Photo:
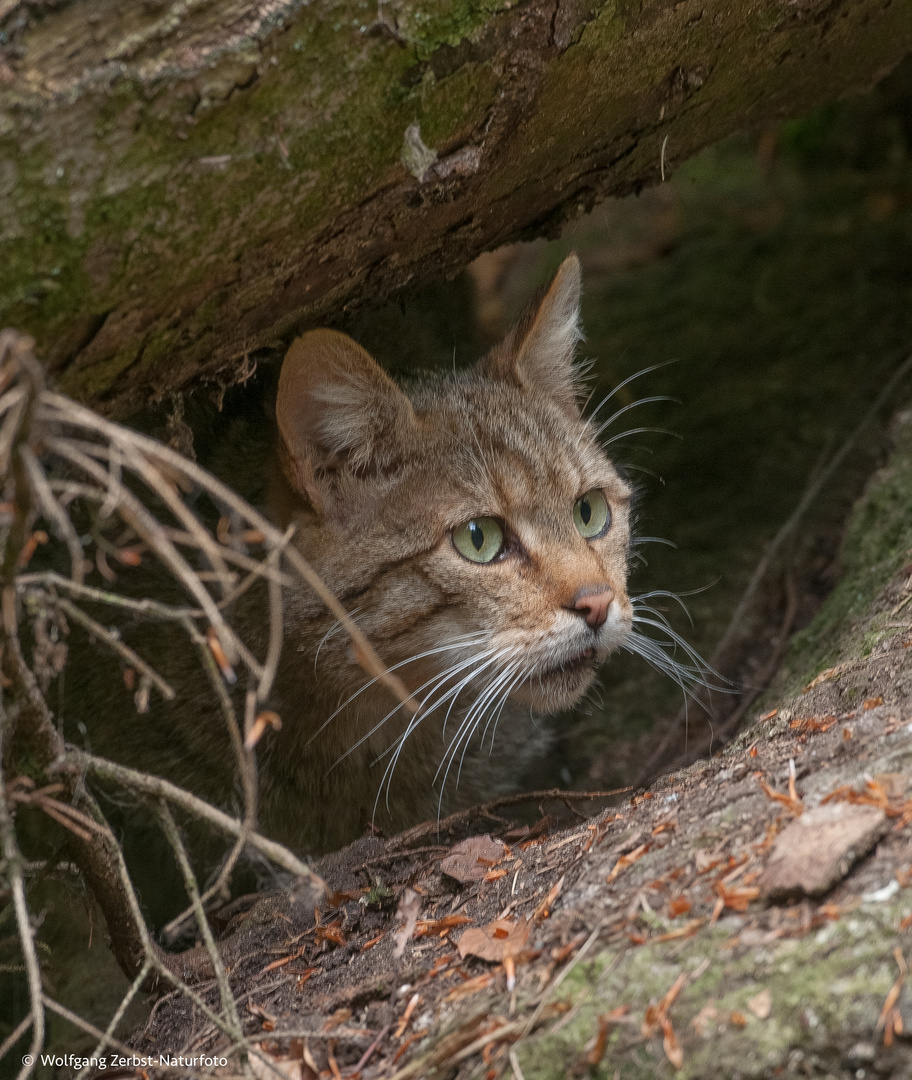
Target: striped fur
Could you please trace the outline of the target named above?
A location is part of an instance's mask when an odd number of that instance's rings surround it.
[[[573,256],[564,263],[551,287],[498,348],[468,371],[397,386],[358,345],[335,331],[312,331],[293,343],[283,367],[277,404],[283,468],[274,485],[276,516],[296,526],[295,541],[424,708],[410,721],[385,689],[372,685],[355,659],[349,641],[314,597],[302,589],[286,612],[286,646],[275,697],[285,725],[263,761],[263,806],[273,830],[310,849],[330,848],[359,834],[371,818],[388,830],[516,787],[528,762],[546,747],[547,737],[534,715],[555,713],[579,701],[605,658],[626,641],[633,615],[626,590],[630,493],[578,411],[574,352],[579,335],[579,263]],[[509,545],[503,558],[485,566],[468,561],[453,546],[451,532],[461,522],[481,516],[494,516],[505,523]],[[604,538],[585,541],[574,527],[573,503],[592,487],[605,491],[614,519]],[[609,587],[616,593],[605,624],[595,631],[572,605],[581,590]]]

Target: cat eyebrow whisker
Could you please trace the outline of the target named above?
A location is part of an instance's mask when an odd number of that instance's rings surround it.
[[[677,363],[677,359],[672,359],[642,369],[625,379],[612,389],[602,400],[590,415],[589,420],[593,420],[602,407],[615,395],[628,384],[644,375],[671,365]]]
[[[683,440],[683,436],[679,433],[666,429],[651,427],[638,427],[615,435],[601,444],[603,449],[628,436],[644,433],[656,433],[663,434]]]
[[[601,423],[597,429],[593,432],[592,437],[595,439],[617,419],[625,413],[637,407],[650,403],[665,401],[673,402],[677,404],[681,404],[681,400],[667,395],[657,395],[642,398],[630,403],[615,411],[610,418]]]

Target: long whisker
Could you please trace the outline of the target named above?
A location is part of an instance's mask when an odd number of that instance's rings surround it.
[[[642,369],[625,379],[612,389],[602,400],[590,415],[589,419],[592,420],[604,405],[609,400],[621,390],[630,383],[644,375],[678,362],[677,359],[672,359]]]
[[[455,663],[441,673],[437,673],[415,690],[413,696],[416,697],[427,688],[431,688],[420,703],[418,711],[410,718],[406,733],[391,745],[395,746],[398,741],[405,739],[427,713],[424,708],[426,702],[444,682],[464,669],[489,656],[493,658],[481,667],[486,667],[496,659],[497,653],[485,649],[481,654],[474,654]],[[367,732],[343,753],[332,766],[334,768],[340,762],[374,735],[400,708],[398,704]],[[467,678],[475,677],[472,672]]]
[[[624,414],[629,411],[640,406],[650,403],[665,401],[673,402],[677,404],[681,404],[681,400],[667,395],[657,395],[639,399],[622,407],[614,412],[611,417],[600,424],[593,433],[592,437],[596,438],[617,419]]]
[[[407,740],[420,721],[452,697],[453,703],[461,691],[481,674],[481,672],[507,655],[510,650],[500,649],[491,654],[487,653],[470,658],[471,663],[489,656],[484,663],[476,667],[460,680],[458,684],[445,692],[425,710],[425,703],[442,685],[449,678],[467,664],[456,666],[435,681],[435,685],[422,702],[418,712],[410,718],[405,731],[375,759],[374,764],[388,754],[392,754],[382,777],[374,807],[374,812],[385,786],[387,794],[386,799],[387,808],[389,797],[392,775]]]
[[[444,769],[440,789],[440,799],[442,799],[449,771],[453,763],[460,744],[465,740],[465,745],[460,763],[460,771],[465,752],[476,725],[475,720],[476,715],[480,718],[488,702],[512,675],[514,669],[512,665],[497,674],[479,696],[462,721],[447,749],[434,777],[434,784],[440,778],[441,770]]]
[[[489,636],[486,632],[476,632],[476,633],[452,640],[447,643],[415,655],[390,667],[388,671],[393,672],[411,663],[428,656],[465,647],[483,640]],[[371,679],[358,689],[327,718],[308,741],[309,742],[324,730],[335,717],[365,691],[378,682],[378,677]]]
[[[606,440],[601,444],[603,448],[609,446],[625,437],[642,433],[658,433],[668,435],[683,440],[683,436],[679,433],[665,429],[650,427],[638,427],[618,434]]]

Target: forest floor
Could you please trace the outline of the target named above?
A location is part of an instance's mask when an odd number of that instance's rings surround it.
[[[283,1074],[291,1077],[486,1078],[618,1077],[622,1078],[909,1077],[912,1061],[912,996],[906,964],[912,918],[912,410],[893,423],[893,456],[871,481],[854,511],[843,550],[844,578],[796,645],[764,711],[720,754],[668,775],[597,813],[563,828],[555,816],[517,827],[498,810],[414,829],[398,837],[364,839],[317,865],[335,895],[319,914],[281,893],[259,898],[225,928],[221,945],[246,1033]],[[225,1037],[183,998],[160,1001],[135,1046],[187,1056],[229,1051]],[[196,988],[215,1007],[215,982]],[[272,1075],[263,1061],[252,1059],[256,1074]]]

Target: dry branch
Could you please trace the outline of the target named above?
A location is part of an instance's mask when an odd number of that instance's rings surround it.
[[[283,591],[304,583],[313,588],[352,637],[363,667],[409,709],[416,708],[403,684],[390,673],[343,608],[292,544],[292,529],[282,533],[225,486],[179,454],[44,389],[30,339],[6,330],[0,334],[0,598],[3,604],[0,643],[0,836],[3,847],[2,877],[8,887],[29,990],[30,1010],[1,1045],[2,1058],[31,1030],[32,1057],[37,1059],[45,1035],[45,1009],[54,1011],[99,1038],[98,1054],[108,1046],[126,1049],[114,1032],[138,992],[172,986],[228,1038],[246,1073],[250,1055],[274,1072],[274,1065],[244,1035],[233,992],[205,915],[205,903],[225,890],[244,849],[260,854],[322,896],[324,883],[293,853],[257,833],[256,754],[244,744],[276,678],[283,638]],[[139,614],[176,626],[193,644],[225,723],[243,793],[243,816],[239,820],[169,782],[64,745],[42,690],[55,669],[39,653],[49,646],[46,625],[81,624],[96,647],[112,652],[140,676],[136,710],[144,710],[150,686],[168,700],[180,693],[114,629],[82,608],[88,603],[112,612]],[[133,983],[103,1032],[42,993],[41,962],[34,941],[22,855],[17,842],[15,811],[20,804],[34,805],[66,830],[72,858],[106,918],[113,954]],[[191,903],[187,913],[195,916],[206,949],[170,956],[150,936],[121,850],[85,783],[86,778],[114,782],[132,795],[158,804],[162,826],[177,858]],[[92,543],[99,570],[106,576],[105,552],[130,566],[127,557],[156,559],[189,597],[186,605],[172,605],[85,584]],[[233,839],[216,882],[202,894],[169,806]],[[268,614],[265,655],[261,660],[230,620],[230,604],[261,577],[266,583]],[[42,525],[60,542],[69,577],[51,569],[27,570],[38,544],[50,543]],[[231,526],[211,530],[183,498],[190,491],[204,494],[216,511],[230,514]],[[214,974],[221,998],[218,1010],[184,976],[203,973]],[[241,718],[229,685],[240,675],[248,682]],[[20,635],[35,620],[35,653],[29,661]],[[24,751],[43,776],[13,770]],[[93,523],[89,538],[80,538],[85,514]],[[240,583],[232,565],[247,573]],[[35,1066],[23,1065],[23,1080]]]

